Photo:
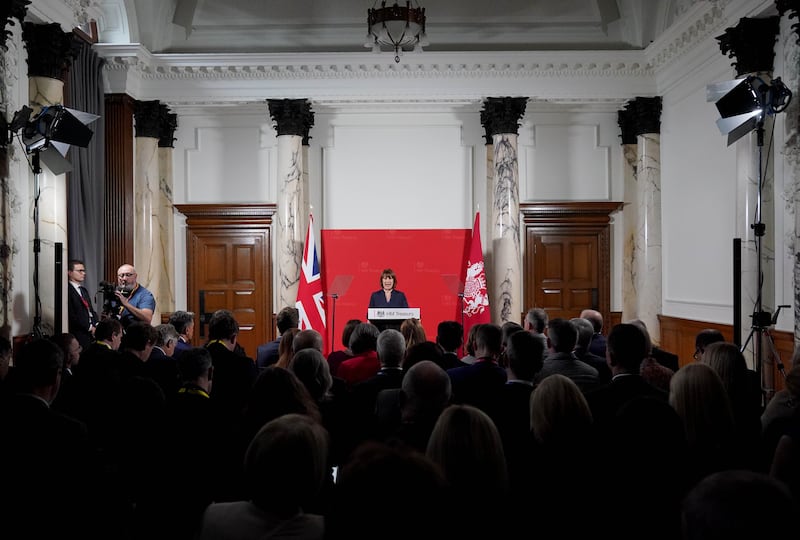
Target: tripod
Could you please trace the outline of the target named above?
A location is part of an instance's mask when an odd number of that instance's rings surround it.
[[[779,305],[774,314],[763,311],[762,302],[762,239],[766,231],[766,225],[761,221],[762,209],[762,153],[764,141],[764,124],[763,116],[758,121],[756,129],[758,155],[757,196],[755,221],[749,226],[754,230],[757,262],[756,277],[757,294],[752,317],[752,325],[750,333],[739,351],[743,353],[752,338],[756,337],[753,341],[754,347],[754,369],[761,379],[763,384],[763,348],[765,339],[769,346],[769,350],[781,374],[786,377],[783,365],[768,328],[776,323],[781,308],[790,306]],[[763,393],[775,390],[763,388]]]

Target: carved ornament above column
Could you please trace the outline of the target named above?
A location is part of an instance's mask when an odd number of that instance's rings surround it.
[[[521,119],[524,115],[528,98],[524,97],[503,97],[497,98],[489,97],[484,100],[483,107],[481,111],[481,123],[485,130],[486,134],[487,144],[491,143],[491,137],[498,134],[518,134]]]
[[[660,117],[662,109],[662,99],[659,95],[655,97],[638,97],[628,102],[625,107],[626,115],[626,120],[630,122],[634,137],[640,135],[649,133],[654,134],[660,133]]]
[[[758,19],[754,18],[742,18],[735,27],[727,28],[724,34],[716,38],[719,42],[721,52],[731,58],[737,58],[732,64],[735,68],[738,76],[760,72],[772,72],[774,68],[774,47],[779,31],[779,16]]]
[[[177,114],[169,113],[165,105],[161,113],[159,127],[159,139],[158,146],[164,148],[174,148],[174,133],[177,127]]]
[[[162,106],[158,100],[150,101],[136,101],[134,109],[135,127],[135,136],[140,137],[159,138]]]
[[[637,135],[635,130],[636,124],[636,118],[634,113],[627,105],[625,109],[618,111],[618,122],[621,132],[622,145],[637,144]]]
[[[776,0],[776,7],[781,16],[782,16],[789,12],[789,18],[799,20],[790,26],[798,36],[796,42],[800,46],[800,0]]]
[[[311,110],[310,102],[306,99],[269,99],[267,101],[270,116],[275,123],[275,128],[278,136],[285,135],[294,135],[303,137],[303,144],[307,146],[309,138],[309,132],[314,123],[314,114]]]
[[[81,46],[71,33],[65,33],[57,23],[43,25],[26,22],[23,25],[22,37],[28,53],[28,77],[44,77],[64,81],[67,72],[74,58],[78,55]]]
[[[30,0],[6,0],[0,4],[0,19],[3,25],[0,35],[0,48],[7,51],[6,41],[11,36],[11,32],[5,29],[7,25],[14,25],[14,17],[21,24],[26,16],[27,10],[27,5],[30,4]]]

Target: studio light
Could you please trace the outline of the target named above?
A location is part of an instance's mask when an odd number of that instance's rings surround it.
[[[392,48],[395,52],[395,61],[399,63],[401,51],[411,49],[418,51],[428,44],[425,32],[425,9],[418,5],[411,7],[412,1],[407,1],[404,7],[395,2],[392,6],[386,7],[386,1],[381,1],[381,8],[368,9],[368,33],[365,47],[370,47],[375,52],[381,52],[382,45]]]
[[[766,115],[773,115],[786,109],[793,95],[778,76],[770,84],[758,76],[749,76],[741,79],[712,84],[707,87],[707,102],[715,101],[721,117],[716,122],[721,133],[728,135],[728,145],[730,145],[763,123]]]
[[[8,127],[10,141],[16,133],[20,133],[20,141],[27,154],[33,154],[56,175],[72,171],[71,165],[65,157],[71,145],[87,147],[94,133],[86,126],[100,117],[99,116],[67,108],[62,105],[42,107],[40,112],[31,118],[33,110],[25,106],[17,112]],[[33,163],[36,169],[36,158]]]

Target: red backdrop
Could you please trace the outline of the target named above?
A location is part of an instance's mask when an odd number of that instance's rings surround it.
[[[371,293],[380,289],[380,273],[386,268],[391,268],[397,276],[397,289],[405,293],[410,307],[418,307],[421,311],[420,319],[429,340],[435,340],[437,324],[443,320],[461,320],[459,293],[463,288],[466,259],[471,233],[471,229],[417,230],[322,230],[320,259],[325,297],[329,342],[335,350],[341,349],[341,333],[348,319],[365,319]],[[333,292],[339,295],[334,307]]]

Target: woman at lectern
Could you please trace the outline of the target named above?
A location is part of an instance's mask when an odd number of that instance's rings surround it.
[[[386,269],[382,271],[380,279],[381,286],[381,290],[372,293],[370,299],[369,308],[408,308],[408,302],[403,292],[399,291],[395,288],[397,281],[395,273],[390,269]]]

